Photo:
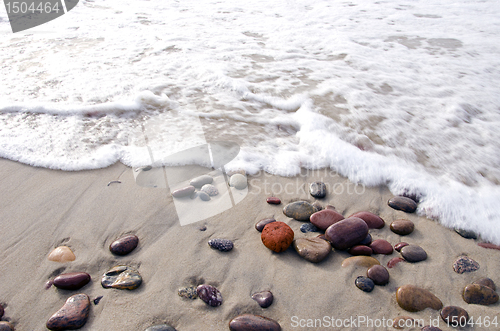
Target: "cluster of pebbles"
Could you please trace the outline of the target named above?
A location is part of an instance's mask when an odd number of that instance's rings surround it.
[[[211,175],[202,175],[191,180],[188,186],[183,187],[170,192],[174,198],[180,198],[189,197],[192,199],[199,198],[203,201],[209,201],[215,196],[219,194],[217,187],[213,185],[214,179]],[[229,181],[229,185],[239,190],[244,190],[247,186],[247,180],[246,176],[240,173],[236,173],[231,175]]]

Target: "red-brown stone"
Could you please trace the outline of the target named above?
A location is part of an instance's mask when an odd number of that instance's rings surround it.
[[[311,223],[321,230],[325,231],[328,227],[344,219],[344,216],[336,211],[334,210],[326,209],[317,212],[311,215],[310,220]]]
[[[370,246],[372,249],[374,254],[380,254],[389,255],[393,253],[393,248],[391,244],[387,241],[383,239],[378,239],[371,242]]]
[[[294,237],[294,232],[286,223],[282,222],[273,222],[266,225],[262,231],[261,239],[264,245],[268,248],[278,253],[286,250],[292,244]]]
[[[325,233],[327,240],[331,242],[332,246],[336,249],[343,250],[347,249],[357,244],[366,238],[369,230],[367,224],[363,220],[359,218],[354,217],[352,218],[348,218],[338,222],[328,227]]]
[[[369,246],[361,245],[355,245],[348,250],[349,254],[356,256],[362,255],[367,256],[371,256],[373,252],[373,251]]]
[[[380,229],[384,227],[385,223],[383,219],[376,215],[370,212],[365,211],[361,211],[353,214],[348,217],[357,217],[363,219],[367,224],[370,229]]]

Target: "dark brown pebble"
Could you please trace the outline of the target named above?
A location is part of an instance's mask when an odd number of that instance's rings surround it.
[[[407,245],[402,248],[400,252],[402,256],[406,261],[414,263],[426,260],[427,258],[427,254],[424,249],[417,245]]]
[[[404,261],[404,259],[400,257],[396,257],[392,258],[387,264],[388,269],[389,268],[393,268],[394,266],[400,262]]]
[[[62,274],[56,277],[53,282],[53,285],[60,289],[69,290],[75,290],[79,289],[85,285],[90,282],[91,278],[89,274],[84,272],[74,272]]]
[[[473,283],[485,286],[490,288],[495,291],[496,290],[496,286],[494,282],[489,278],[482,278],[478,280]]]
[[[326,230],[325,235],[328,241],[330,241],[332,245],[335,249],[344,250],[349,248],[357,244],[365,238],[368,233],[368,226],[361,218],[348,218],[338,222],[332,225]]]
[[[86,322],[89,314],[90,306],[90,302],[89,297],[85,294],[76,294],[67,299],[66,304],[53,315],[49,319],[46,324],[46,327],[51,330],[65,330],[69,329],[71,330],[81,328]]]
[[[363,219],[367,224],[370,229],[380,229],[384,227],[385,223],[383,219],[376,215],[370,212],[365,211],[361,211],[353,214],[348,217],[357,217]]]
[[[371,248],[369,246],[361,245],[355,245],[348,250],[349,254],[356,256],[362,255],[367,256],[371,256],[373,252]]]
[[[414,230],[414,224],[412,221],[405,219],[399,219],[394,221],[393,221],[390,226],[391,231],[399,235],[406,235],[411,234]]]
[[[196,290],[197,292],[198,297],[207,304],[213,307],[216,307],[221,305],[223,300],[220,291],[216,288],[210,285],[204,284],[198,286]]]
[[[273,298],[273,294],[269,291],[263,291],[261,292],[255,293],[252,295],[252,299],[256,301],[262,308],[266,308],[270,306],[273,302],[274,296]]]
[[[400,252],[402,248],[409,245],[409,244],[405,242],[401,242],[399,243],[395,245],[394,244],[394,249],[399,252]]]
[[[373,254],[380,254],[389,255],[393,253],[393,248],[391,244],[387,241],[383,239],[378,239],[373,241],[370,245],[373,251]]]
[[[195,191],[195,187],[191,185],[188,186],[180,189],[178,189],[173,191],[172,194],[173,197],[178,198],[187,197],[192,195]]]
[[[0,331],[14,331],[14,327],[11,323],[4,321],[0,321]]]
[[[427,308],[431,308],[435,310],[440,310],[443,306],[442,301],[429,291],[425,289],[412,285],[403,285],[398,288],[396,292],[396,300],[401,308],[411,312],[415,312],[423,310]]]
[[[386,268],[381,265],[374,265],[368,269],[367,274],[368,277],[373,280],[373,282],[377,285],[386,285],[389,281],[389,273]]]
[[[327,209],[316,212],[314,213],[313,213],[310,218],[310,222],[316,226],[318,228],[324,231],[330,226],[344,219],[344,216],[336,211]]]
[[[258,315],[244,314],[237,317],[230,321],[229,325],[230,331],[281,331],[280,325],[275,321],[269,318]]]
[[[112,253],[116,255],[122,255],[120,256],[126,255],[133,251],[137,246],[139,242],[139,238],[135,235],[127,235],[125,236],[120,238],[114,241],[110,244],[109,248]]]
[[[449,325],[453,327],[464,327],[468,324],[469,316],[466,310],[460,307],[456,306],[446,306],[441,310],[440,315],[443,320]]]
[[[104,296],[99,296],[94,299],[93,300],[94,305],[98,305],[100,301],[103,297]]]
[[[269,204],[273,204],[277,205],[281,204],[281,200],[279,198],[275,197],[270,197],[266,199],[267,203]]]
[[[500,246],[489,243],[478,243],[478,246],[485,248],[490,249],[500,250]]]
[[[263,228],[268,224],[276,221],[275,219],[271,218],[267,219],[263,219],[256,223],[255,226],[256,230],[260,232],[262,232]]]
[[[460,256],[453,264],[453,270],[456,272],[460,274],[467,272],[472,272],[477,270],[480,268],[479,263],[472,259],[466,256]]]
[[[492,289],[486,286],[481,285],[477,284],[468,284],[464,289],[462,296],[465,302],[470,304],[489,305],[494,304],[498,301],[499,297],[497,293]]]
[[[0,318],[2,318],[4,314],[4,309],[2,305],[0,303]]]
[[[412,213],[416,211],[417,207],[417,203],[413,200],[409,198],[401,196],[396,196],[394,197],[388,201],[388,205],[392,208],[394,209],[403,211],[408,213]]]

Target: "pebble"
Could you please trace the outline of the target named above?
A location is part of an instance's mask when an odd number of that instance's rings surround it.
[[[94,299],[93,300],[94,305],[98,305],[101,300],[103,297],[104,296],[99,296]]]
[[[393,319],[393,327],[396,329],[403,329],[406,327],[413,327],[415,324],[414,319],[408,316],[399,316]]]
[[[469,316],[466,310],[460,307],[456,306],[446,306],[441,310],[440,315],[443,320],[444,321],[449,325],[455,327],[460,326],[462,327],[467,325],[469,318]]]
[[[176,331],[176,329],[166,324],[162,324],[160,325],[155,325],[147,328],[145,331]]]
[[[79,289],[84,286],[90,282],[91,278],[89,274],[84,272],[74,272],[62,274],[56,277],[53,281],[53,285],[60,289],[69,290],[75,290]]]
[[[235,174],[230,177],[229,184],[230,186],[234,187],[239,190],[243,190],[243,189],[247,188],[247,178],[245,175],[239,174]]]
[[[478,246],[489,249],[493,249],[500,250],[500,246],[499,245],[495,245],[490,243],[478,243]]]
[[[0,318],[2,318],[4,314],[4,309],[2,305],[0,303]]]
[[[269,318],[259,315],[243,314],[231,320],[229,324],[229,329],[232,331],[281,331],[281,326],[275,321]]]
[[[211,199],[208,193],[201,191],[199,192],[198,193],[199,198],[203,201],[210,201]]]
[[[470,258],[466,256],[460,256],[453,264],[453,270],[458,273],[462,274],[466,272],[472,272],[477,270],[480,268],[479,263]]]
[[[114,254],[119,255],[126,255],[133,251],[137,246],[139,242],[139,238],[135,235],[130,234],[132,235],[127,235],[116,240],[111,243],[109,247],[110,251]]]
[[[332,249],[330,243],[320,238],[315,237],[313,238],[298,238],[293,241],[293,245],[298,254],[305,259],[311,262],[316,263],[321,261],[328,256]]]
[[[455,227],[454,231],[464,238],[469,239],[477,239],[477,235],[475,232],[462,229],[456,228]]]
[[[300,230],[300,231],[304,233],[311,232],[320,232],[320,231],[316,226],[311,223],[305,223],[301,225]]]
[[[264,245],[271,250],[278,253],[286,250],[292,244],[294,237],[294,232],[286,223],[282,222],[273,222],[266,225],[262,231],[261,238]]]
[[[372,240],[372,236],[368,233],[366,237],[358,244],[361,245],[367,245],[367,246],[371,244]]]
[[[490,288],[495,291],[496,290],[496,286],[492,279],[488,278],[482,278],[472,283],[482,285]]]
[[[367,224],[370,229],[380,229],[384,227],[385,223],[383,219],[376,215],[370,212],[365,211],[361,211],[353,214],[348,217],[357,217],[363,219]]]
[[[386,285],[389,281],[389,273],[387,269],[381,265],[374,265],[367,270],[367,274],[368,278],[372,279],[375,284],[378,285]]]
[[[260,307],[265,308],[269,307],[273,302],[274,297],[273,296],[272,292],[268,291],[264,291],[256,293],[255,292],[252,296],[252,299],[256,301],[260,306]]]
[[[198,286],[196,290],[197,292],[198,297],[207,304],[213,307],[216,307],[221,305],[223,300],[220,291],[216,288],[210,285],[204,284]]]
[[[367,277],[362,276],[358,276],[355,281],[355,285],[361,290],[365,292],[370,292],[374,289],[375,285],[373,280]]]
[[[89,314],[90,306],[90,301],[89,297],[85,294],[76,294],[67,299],[63,307],[50,317],[46,324],[46,327],[51,330],[56,330],[77,329],[82,327],[86,322]]]
[[[196,287],[186,287],[184,288],[180,288],[178,291],[178,295],[185,298],[193,300],[197,298],[198,297]]]
[[[402,236],[410,234],[414,231],[414,224],[412,221],[405,219],[400,219],[393,221],[390,225],[390,227],[391,231],[397,234]]]
[[[65,246],[60,246],[56,248],[49,254],[48,259],[50,261],[63,263],[67,262],[74,261],[76,258],[74,254],[69,247]]]
[[[494,290],[489,287],[483,285],[475,284],[468,284],[464,289],[462,296],[465,302],[470,304],[489,305],[494,304],[499,301],[499,296]]]
[[[101,280],[101,285],[105,288],[127,289],[132,290],[138,288],[142,282],[142,278],[138,271],[130,267],[121,265],[120,266],[116,266],[111,269],[104,274]]]
[[[366,256],[355,256],[347,258],[342,262],[342,267],[347,267],[351,265],[365,267],[369,268],[375,265],[379,265],[380,263],[378,260],[372,257]]]
[[[190,181],[190,185],[196,188],[200,188],[204,185],[207,184],[211,184],[213,181],[213,177],[209,175],[203,175],[193,179]]]
[[[411,312],[415,312],[423,310],[429,308],[436,310],[440,310],[443,306],[441,301],[433,294],[429,291],[418,287],[413,285],[405,285],[398,288],[396,294],[396,299],[400,307],[406,310]]]
[[[407,245],[403,247],[402,247],[400,251],[400,252],[402,256],[406,261],[414,263],[422,261],[427,259],[427,254],[424,249],[417,245]]]
[[[300,221],[309,221],[311,216],[315,211],[314,207],[309,203],[305,201],[297,201],[289,204],[284,207],[283,212],[286,216],[294,219]]]
[[[325,197],[326,195],[326,185],[322,182],[314,182],[310,184],[310,192],[311,196],[315,197],[320,199]]]
[[[270,219],[263,219],[256,223],[255,226],[256,230],[260,232],[262,232],[263,228],[268,224],[274,222],[276,222],[276,220],[272,218],[268,218]]]
[[[336,210],[336,208],[332,205],[328,205],[324,208],[326,209],[331,210]]]
[[[407,197],[399,196],[395,196],[388,201],[388,204],[391,208],[409,213],[413,213],[416,211],[417,207],[417,203],[413,200]]]
[[[234,245],[233,246],[233,242],[231,240],[225,239],[215,238],[217,239],[211,239],[208,241],[208,245],[212,248],[217,249],[222,252],[226,252],[232,250]]]
[[[270,197],[266,199],[267,203],[269,204],[273,204],[277,205],[281,204],[281,200],[279,198],[275,197]]]
[[[439,328],[434,326],[425,326],[420,330],[423,331],[443,331]]]
[[[14,331],[14,327],[11,323],[4,321],[0,321],[0,331]]]
[[[362,219],[358,218],[348,218],[334,224],[327,228],[325,235],[328,241],[330,241],[332,245],[335,249],[344,250],[349,248],[357,244],[364,239],[368,233],[368,226]]]
[[[310,216],[310,222],[320,229],[324,231],[330,226],[344,219],[343,215],[334,210],[325,209],[314,213]]]
[[[373,241],[370,245],[373,251],[373,254],[380,254],[389,255],[393,253],[393,248],[391,244],[387,241],[383,239],[378,239]]]
[[[189,185],[189,186],[172,191],[172,196],[176,198],[181,198],[191,196],[195,191],[195,187],[191,185]]]
[[[202,186],[201,191],[206,193],[210,196],[215,196],[219,194],[218,190],[214,185],[210,184],[206,184]]]
[[[316,201],[311,205],[314,207],[315,211],[316,212],[320,211],[324,209],[322,205],[317,201]]]
[[[373,251],[369,246],[361,245],[356,245],[352,247],[351,247],[348,252],[352,255],[357,256],[361,255],[366,256],[371,256],[373,252]]]
[[[387,264],[388,269],[389,268],[393,268],[394,266],[400,262],[404,261],[404,259],[400,257],[396,257],[392,258]]]
[[[404,242],[399,242],[401,243],[396,243],[398,244],[394,245],[394,249],[399,252],[400,252],[402,248],[409,245],[408,243]]]

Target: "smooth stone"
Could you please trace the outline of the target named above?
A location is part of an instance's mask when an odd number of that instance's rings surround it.
[[[367,270],[367,274],[368,278],[372,279],[375,284],[378,285],[386,285],[389,281],[389,277],[390,279],[389,273],[387,269],[381,265],[374,265]]]
[[[60,289],[69,290],[75,290],[79,289],[84,286],[90,282],[91,278],[89,274],[84,272],[74,272],[62,274],[56,277],[53,281],[53,285]]]
[[[326,195],[326,185],[322,182],[314,182],[310,184],[310,192],[311,196],[315,197],[320,199],[325,197]]]
[[[243,314],[231,320],[229,324],[229,329],[232,331],[281,331],[280,325],[275,321],[269,318],[259,315]]]
[[[342,262],[342,267],[347,267],[351,265],[365,267],[369,268],[375,265],[380,265],[380,262],[376,259],[372,257],[366,256],[355,256],[347,258]]]
[[[370,256],[373,254],[373,250],[368,246],[362,245],[358,245],[351,247],[348,252],[352,255],[357,256],[361,255],[366,256]]]
[[[193,179],[190,181],[190,185],[196,188],[200,188],[204,185],[207,184],[211,184],[213,181],[213,177],[209,175],[203,175]]]
[[[294,219],[300,221],[309,221],[311,216],[315,211],[314,207],[309,203],[305,201],[298,201],[287,204],[284,208],[283,212],[286,216]]]
[[[234,174],[234,175],[230,177],[229,184],[230,186],[234,187],[239,190],[243,190],[243,189],[247,188],[247,178],[245,175],[239,174]]]
[[[370,292],[374,289],[375,285],[373,280],[367,277],[362,276],[358,276],[355,281],[355,285],[361,290],[365,292]]]
[[[404,242],[399,242],[401,243],[396,243],[398,244],[394,245],[394,249],[399,252],[400,252],[402,248],[409,245],[408,243]]]
[[[472,272],[477,270],[480,268],[479,263],[470,258],[466,256],[460,256],[453,264],[453,270],[458,273],[461,274],[467,272]]]
[[[499,296],[494,290],[489,287],[477,284],[468,284],[464,289],[462,296],[465,302],[470,304],[489,305],[494,304],[499,301]]]
[[[422,261],[427,259],[427,254],[424,249],[417,245],[408,245],[401,248],[400,252],[402,256],[406,261],[414,263]]]
[[[145,331],[176,331],[176,329],[166,324],[161,324],[163,325],[155,325],[147,328]]]
[[[320,238],[314,237],[312,238],[298,238],[293,241],[293,245],[298,254],[305,259],[311,262],[316,263],[321,261],[328,256],[332,249],[330,243]]]
[[[196,290],[197,292],[198,297],[207,304],[213,307],[216,307],[221,305],[223,300],[220,291],[216,288],[210,285],[204,284],[198,286]]]
[[[361,211],[353,214],[348,217],[357,217],[363,219],[367,224],[370,229],[379,229],[384,228],[385,224],[384,220],[377,215],[374,214],[370,212],[365,211]]]
[[[273,296],[272,292],[268,291],[264,291],[256,293],[255,292],[252,296],[252,299],[256,301],[260,306],[260,307],[265,308],[269,307],[273,302],[274,297]]]
[[[281,204],[281,200],[279,198],[275,197],[270,197],[266,199],[266,202],[269,204],[273,204],[277,205]]]
[[[324,209],[322,205],[317,201],[316,201],[311,205],[314,207],[315,211],[316,212],[320,211]]]
[[[373,254],[380,254],[389,255],[393,253],[393,248],[391,244],[387,241],[383,239],[378,239],[373,241],[370,245],[373,251]]]
[[[475,232],[462,229],[456,228],[455,227],[455,232],[457,233],[461,236],[466,239],[477,239],[477,235]]]
[[[202,191],[198,192],[198,197],[203,201],[209,201],[211,200],[210,195],[205,192]]]
[[[195,191],[195,187],[191,185],[189,185],[189,186],[172,191],[172,196],[176,198],[181,198],[191,196]]]
[[[270,219],[263,219],[256,223],[255,226],[256,230],[260,232],[262,232],[263,228],[268,224],[274,222],[276,222],[276,220],[272,218],[268,218]]]
[[[493,249],[500,250],[500,246],[499,245],[495,245],[491,243],[478,243],[478,246],[489,249]]]
[[[365,239],[368,233],[368,226],[362,219],[358,218],[348,218],[334,224],[327,228],[325,235],[335,249],[344,250],[349,248],[357,244],[364,239]]]
[[[60,246],[56,248],[49,254],[48,259],[50,261],[63,263],[67,262],[74,261],[76,258],[74,254],[69,247],[65,246]]]
[[[0,331],[14,331],[14,327],[11,323],[4,321],[0,321]]]
[[[130,234],[132,235],[127,235],[116,240],[110,244],[109,248],[112,253],[118,255],[126,255],[133,251],[137,246],[139,242],[139,238],[135,235]]]
[[[417,207],[417,203],[413,200],[409,198],[401,196],[395,196],[388,201],[388,204],[391,208],[409,213],[413,213],[416,211]]]
[[[131,290],[138,288],[142,282],[142,278],[138,271],[127,266],[119,265],[121,266],[116,266],[111,269],[104,274],[101,280],[101,285],[105,288],[128,289]]]
[[[314,213],[310,216],[310,222],[320,229],[324,231],[330,226],[344,219],[343,215],[334,210],[325,209]]]
[[[232,250],[234,245],[233,246],[233,242],[230,240],[226,239],[214,238],[216,239],[211,239],[208,241],[208,245],[212,248],[217,249],[222,252],[226,252]]]
[[[366,237],[360,242],[359,241],[359,245],[364,245],[369,246],[371,244],[372,240],[372,236],[368,233]]]
[[[292,244],[294,237],[294,232],[286,223],[282,222],[273,222],[266,225],[262,231],[261,238],[264,245],[271,250],[278,253],[286,250]]]
[[[414,224],[412,221],[405,219],[400,219],[393,221],[390,225],[390,227],[391,231],[397,234],[402,236],[410,234],[414,231]]]
[[[215,196],[219,194],[218,190],[214,185],[210,184],[206,184],[202,186],[201,191],[206,193],[210,196]]]
[[[304,233],[311,232],[319,232],[320,230],[314,225],[310,223],[305,223],[301,225],[300,230],[300,231]]]
[[[423,331],[443,331],[439,328],[434,326],[425,326],[420,330]]]
[[[469,316],[466,310],[460,307],[456,306],[446,306],[441,310],[440,315],[443,320],[444,321],[449,325],[454,327],[467,325],[469,318]]]
[[[50,317],[46,324],[46,327],[51,330],[65,330],[69,329],[71,330],[81,328],[86,323],[90,309],[90,298],[85,294],[76,294],[67,299],[63,307]]]
[[[403,329],[406,327],[410,327],[414,326],[414,319],[408,316],[399,316],[393,319],[393,327],[396,329]]]
[[[332,205],[328,205],[324,208],[326,209],[331,210],[336,210],[336,208]]]
[[[387,263],[387,267],[389,268],[393,268],[394,266],[400,262],[405,261],[403,258],[399,257],[395,257],[393,258]]]
[[[197,298],[198,297],[196,287],[186,287],[184,288],[180,288],[178,291],[178,295],[185,298],[193,300]]]
[[[490,288],[495,291],[496,290],[496,286],[492,279],[488,278],[482,278],[478,280],[473,282],[473,284],[477,284],[485,286]]]
[[[396,294],[396,299],[398,303],[401,308],[411,312],[415,312],[423,310],[429,308],[436,310],[440,310],[443,306],[442,302],[433,294],[429,291],[418,287],[413,285],[405,285],[398,288]]]

